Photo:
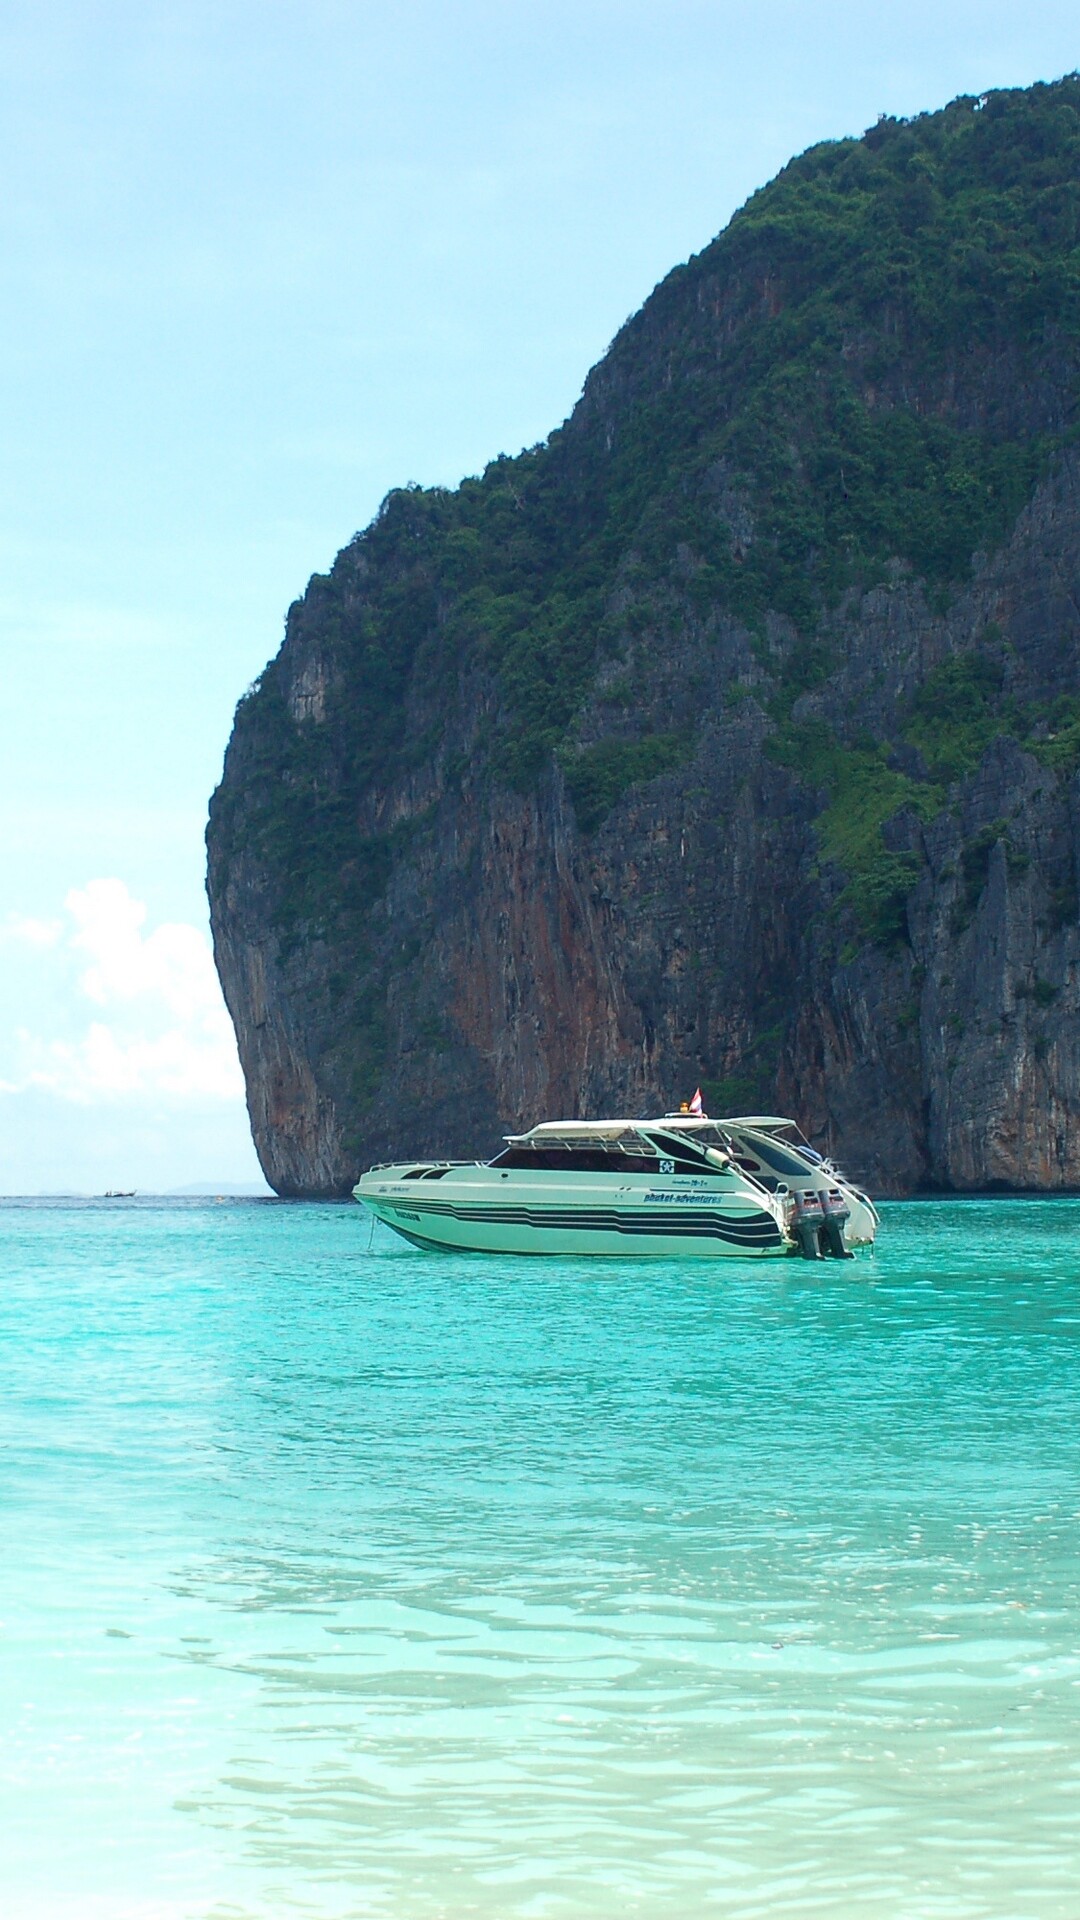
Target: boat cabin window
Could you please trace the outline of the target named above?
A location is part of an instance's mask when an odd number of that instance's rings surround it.
[[[727,1145],[718,1129],[707,1128],[708,1138],[699,1137],[707,1130],[698,1129],[693,1136],[673,1137],[666,1129],[655,1134],[627,1132],[619,1136],[512,1140],[489,1164],[494,1167],[507,1169],[654,1175],[676,1171],[686,1174],[722,1176],[726,1170]],[[715,1144],[725,1153],[725,1166],[707,1159],[706,1148]]]
[[[700,1138],[705,1129],[696,1130],[692,1136],[680,1138],[671,1138],[660,1135],[650,1136],[659,1154],[674,1160],[677,1170],[697,1174],[722,1171],[704,1157],[706,1146],[714,1146],[726,1154],[728,1149],[717,1132],[716,1141]],[[710,1133],[717,1130],[709,1129]]]
[[[494,1167],[528,1170],[655,1174],[659,1168],[659,1158],[655,1154],[606,1151],[592,1146],[537,1146],[517,1144],[507,1147],[488,1164]]]

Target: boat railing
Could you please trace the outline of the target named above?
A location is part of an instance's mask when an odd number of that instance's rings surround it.
[[[374,1163],[365,1169],[365,1173],[375,1173],[388,1171],[396,1167],[407,1166],[418,1168],[447,1170],[454,1167],[484,1164],[474,1160],[427,1160],[420,1162],[399,1159],[394,1161]]]

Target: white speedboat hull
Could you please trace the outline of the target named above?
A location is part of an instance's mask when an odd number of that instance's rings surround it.
[[[651,1258],[757,1259],[780,1256],[790,1251],[781,1208],[735,1182],[633,1177],[614,1186],[611,1179],[580,1174],[561,1180],[547,1173],[500,1175],[495,1168],[477,1165],[442,1171],[411,1166],[375,1168],[358,1182],[354,1196],[378,1219],[416,1246],[463,1252]]]

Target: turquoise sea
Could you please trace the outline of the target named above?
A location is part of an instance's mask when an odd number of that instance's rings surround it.
[[[416,1920],[645,1918],[1074,1920],[1080,1908],[1080,1201],[948,1201],[887,1206],[879,1252],[846,1266],[549,1262],[422,1255],[370,1226],[355,1206],[140,1201],[0,1203],[0,1905],[6,1920],[223,1920],[287,1916]]]

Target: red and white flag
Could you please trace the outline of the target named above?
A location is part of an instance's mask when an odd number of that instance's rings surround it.
[[[691,1114],[699,1116],[703,1114],[703,1105],[702,1094],[700,1086],[695,1092],[689,1103],[688,1109]]]

